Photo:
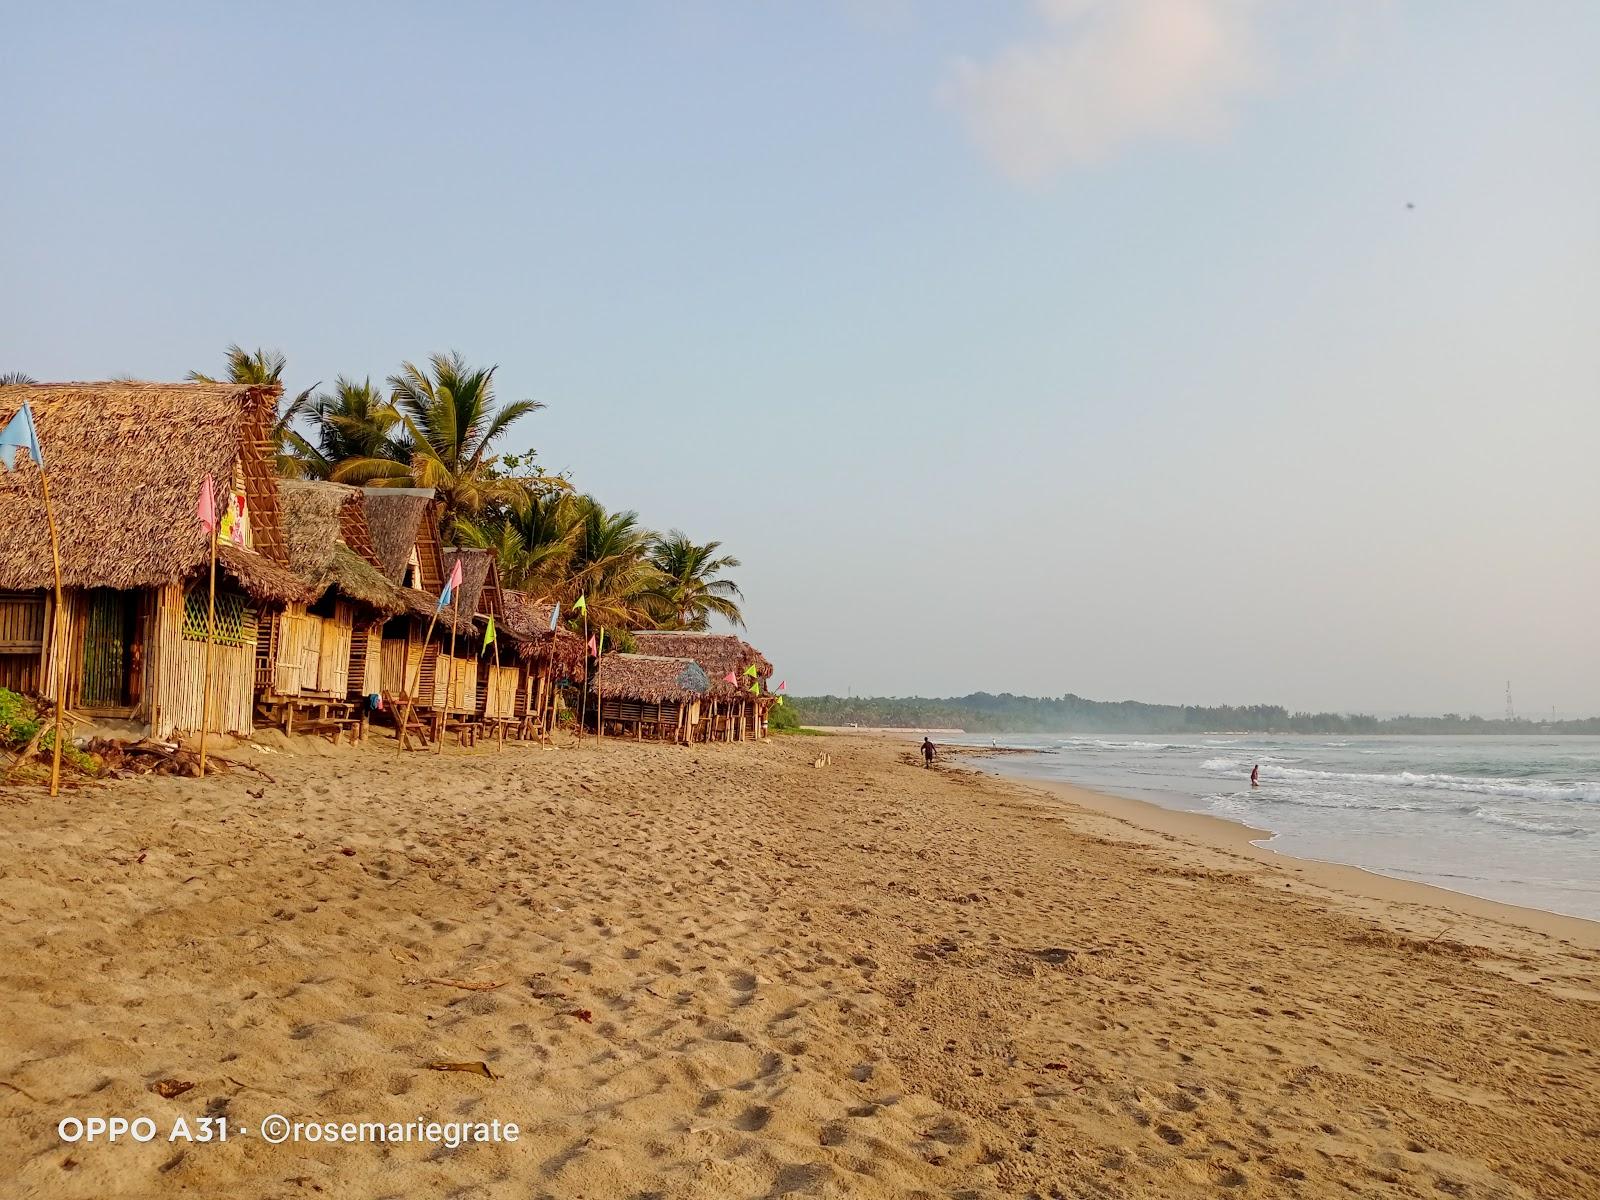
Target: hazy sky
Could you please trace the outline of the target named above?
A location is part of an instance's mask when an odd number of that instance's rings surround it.
[[[500,396],[547,402],[518,437],[608,503],[725,543],[742,558],[751,632],[795,691],[949,694],[976,690],[1388,710],[1499,711],[1507,677],[1523,710],[1600,712],[1600,8],[1590,1],[1051,0],[1034,3],[547,4],[4,4],[0,57],[0,367],[53,378],[175,377],[218,365],[227,342],[282,347],[296,388],[343,373],[380,377],[439,348],[500,365]]]

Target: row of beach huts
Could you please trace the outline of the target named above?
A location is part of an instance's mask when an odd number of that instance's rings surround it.
[[[21,460],[0,475],[0,687],[53,700],[57,677],[72,720],[167,739],[201,730],[244,736],[265,727],[362,739],[373,723],[394,725],[404,745],[490,736],[543,739],[580,714],[607,734],[683,742],[756,739],[765,735],[771,663],[738,636],[687,632],[634,632],[635,653],[605,653],[594,670],[585,640],[554,618],[555,604],[502,586],[492,551],[445,546],[440,539],[441,506],[431,490],[280,479],[274,471],[272,431],[280,389],[241,384],[118,382],[0,386],[0,428],[27,402],[37,429],[59,541],[63,601],[58,638],[51,547],[37,463]],[[215,609],[208,599],[212,541],[195,514],[207,477],[215,481],[217,521]],[[439,598],[458,561],[462,580],[445,606]],[[208,631],[211,657],[209,707],[205,687]]]

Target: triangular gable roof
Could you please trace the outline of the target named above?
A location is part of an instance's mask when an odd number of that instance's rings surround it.
[[[209,561],[209,540],[196,518],[196,503],[205,476],[212,476],[223,499],[229,494],[237,467],[243,478],[254,552],[222,544],[219,565],[259,599],[282,600],[299,595],[299,584],[288,571],[269,441],[279,387],[207,383],[153,383],[128,381],[0,386],[0,427],[28,403],[37,427],[59,531],[63,581],[69,587],[145,588],[193,578]],[[29,589],[49,587],[54,580],[36,464],[23,458],[14,472],[0,472],[0,588]]]

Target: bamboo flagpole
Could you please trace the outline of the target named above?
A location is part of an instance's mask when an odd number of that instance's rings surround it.
[[[600,691],[599,678],[600,663],[603,652],[604,628],[599,629],[596,657],[596,672],[595,681],[597,708],[597,747],[603,740],[603,699]]]
[[[52,765],[49,793],[52,797],[58,795],[63,740],[65,675],[65,647],[63,643],[64,599],[58,533],[49,491],[48,475],[30,405],[25,398],[18,413],[0,429],[0,468],[14,471],[16,454],[19,449],[27,450],[40,475],[41,497],[46,518],[53,565],[54,597],[50,646],[52,686],[55,703]]]
[[[441,606],[437,604],[422,641],[422,652],[419,656],[415,679],[408,681],[405,692],[403,713],[397,715],[397,752],[403,753],[405,749],[406,731],[413,708],[413,699],[415,688],[420,686],[420,674],[422,657],[433,632]]]
[[[439,735],[436,740],[436,754],[442,755],[445,728],[448,723],[451,704],[454,698],[456,630],[460,615],[459,600],[460,586],[453,586],[452,620],[448,658],[446,695],[439,726]],[[458,583],[459,559],[456,571],[452,573],[452,579]]]
[[[585,664],[587,664],[588,649],[590,640],[589,635],[586,596],[582,594],[574,604],[575,609],[583,613],[583,630]],[[578,734],[580,742],[586,730],[586,721],[588,686],[588,681],[586,677],[580,691],[580,719],[578,729]]]
[[[202,701],[202,714],[199,755],[199,772],[202,779],[205,773],[207,757],[207,738],[211,714],[211,692],[213,653],[215,634],[215,612],[218,529],[214,477],[208,474],[202,488],[197,509],[202,528],[208,533],[210,544],[210,557],[207,634],[204,658]]]
[[[486,640],[493,648],[493,666],[488,685],[485,691],[485,703],[486,713],[490,703],[495,702],[495,693],[500,683],[499,676],[500,668],[498,656],[498,639],[492,612],[487,619]],[[497,738],[497,753],[504,750],[504,728],[505,716],[496,716]]]

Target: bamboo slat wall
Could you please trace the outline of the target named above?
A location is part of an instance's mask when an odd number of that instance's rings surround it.
[[[44,593],[2,593],[0,597],[0,686],[14,691],[33,694],[40,692],[48,619],[49,601]]]
[[[401,696],[412,684],[412,678],[408,673],[408,643],[405,639],[393,638],[384,638],[382,642],[381,658],[382,662],[381,676],[383,688],[396,697]]]
[[[478,663],[476,659],[451,658],[448,654],[439,653],[435,657],[434,678],[431,693],[433,708],[455,713],[470,713],[475,711]]]
[[[488,685],[485,701],[484,716],[488,719],[513,719],[517,714],[521,671],[516,667],[499,667],[489,666],[488,671]]]
[[[160,588],[154,615],[149,662],[153,676],[148,694],[153,702],[152,731],[159,737],[198,732],[203,718],[205,641],[184,636],[185,594],[183,586],[175,584]],[[245,608],[245,645],[216,644],[212,653],[212,730],[247,735],[252,731],[253,687],[255,661],[256,621],[253,609]]]
[[[380,694],[384,687],[383,670],[384,662],[381,624],[374,624],[352,631],[352,637],[347,695],[354,700]]]

